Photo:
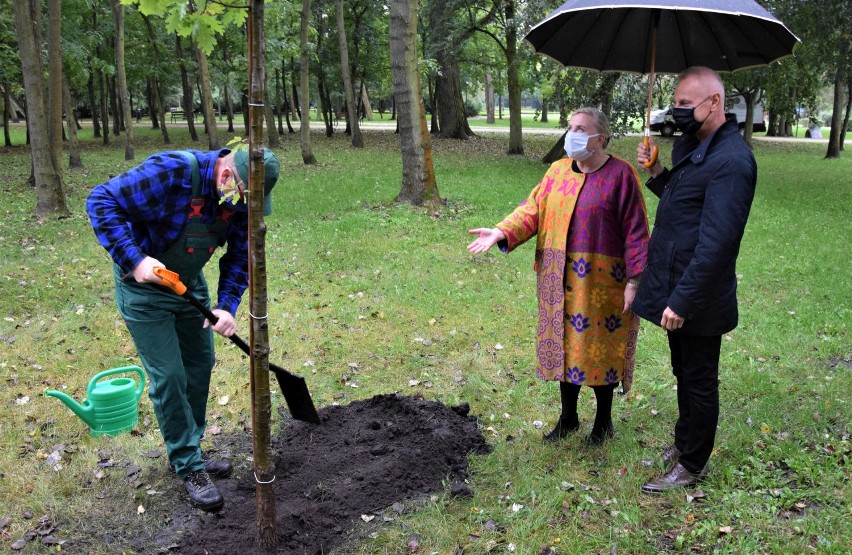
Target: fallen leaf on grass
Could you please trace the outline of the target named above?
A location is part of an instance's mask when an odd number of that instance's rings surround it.
[[[151,451],[146,451],[144,454],[145,457],[154,459],[158,458],[162,456],[162,451],[156,450],[149,450]],[[210,427],[208,427],[209,431]]]
[[[414,387],[420,384],[420,381],[415,379],[409,379],[408,384],[410,387]]]
[[[691,502],[697,499],[701,499],[705,497],[704,491],[698,489],[691,491],[687,492],[686,497],[687,502]]]
[[[23,405],[28,403],[30,399],[30,397],[26,395],[18,394],[18,395],[15,399],[15,404],[18,405]]]
[[[413,534],[408,538],[407,545],[409,553],[413,553],[417,552],[420,548],[419,540],[419,536],[417,534]]]
[[[733,530],[731,526],[721,526],[723,527],[719,527],[719,534],[722,535],[731,534]]]
[[[26,541],[22,539],[19,539],[10,545],[11,550],[22,550],[26,545]]]
[[[206,428],[206,432],[212,435],[220,435],[222,430],[220,429],[222,428],[217,425],[210,425]]]
[[[361,517],[362,520],[367,523],[371,522],[375,517],[374,515],[370,515],[362,514]]]
[[[137,515],[141,515],[145,513],[145,509],[143,505],[139,505],[137,509]]]
[[[225,395],[226,396],[219,397],[218,401],[219,405],[227,405],[229,401],[229,396]]]

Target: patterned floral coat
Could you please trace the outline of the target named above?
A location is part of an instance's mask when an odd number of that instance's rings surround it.
[[[639,277],[645,265],[648,241],[647,215],[636,170],[625,161],[612,156],[601,168],[589,174],[582,173],[569,157],[555,162],[523,203],[497,226],[507,238],[498,246],[507,253],[536,235],[535,269],[537,276],[538,322],[537,345],[537,376],[543,379],[567,381],[577,384],[595,386],[621,382],[625,392],[631,388],[639,319],[632,313],[623,316],[624,291],[628,278]]]

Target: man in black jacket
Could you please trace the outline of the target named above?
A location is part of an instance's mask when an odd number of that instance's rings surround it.
[[[674,120],[683,134],[674,144],[671,169],[665,169],[658,160],[647,170],[651,177],[646,186],[660,198],[649,246],[648,259],[633,306],[637,314],[667,330],[673,372],[677,380],[678,419],[675,425],[675,441],[662,453],[669,471],[641,487],[644,492],[658,492],[693,484],[704,477],[714,444],[719,411],[718,368],[722,335],[735,328],[738,320],[735,264],[755,190],[757,170],[753,154],[740,135],[735,117],[726,118],[724,85],[718,75],[709,68],[693,67],[680,74],[675,94]],[[641,142],[637,149],[637,160],[643,165],[650,160],[648,147]]]

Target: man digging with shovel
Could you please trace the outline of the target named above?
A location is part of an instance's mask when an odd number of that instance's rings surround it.
[[[215,361],[212,331],[229,338],[236,332],[235,313],[248,283],[248,206],[246,197],[248,178],[248,151],[223,149],[214,152],[172,151],[153,155],[134,168],[94,188],[85,205],[98,240],[113,257],[117,307],[130,332],[150,381],[149,394],[166,447],[171,468],[183,481],[193,506],[216,513],[224,507],[224,499],[211,478],[226,478],[233,470],[228,461],[207,459],[199,446],[206,426],[206,408],[211,372]],[[228,245],[219,262],[218,302],[212,312],[219,320],[213,324],[188,302],[165,287],[154,269],[166,268],[177,273],[190,292],[208,307],[211,299],[202,270],[217,247]],[[264,214],[271,214],[270,193],[279,176],[279,162],[271,151],[264,149]]]

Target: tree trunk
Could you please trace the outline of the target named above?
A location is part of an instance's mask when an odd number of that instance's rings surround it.
[[[33,0],[15,0],[12,4],[27,105],[27,127],[30,138],[33,177],[36,195],[36,215],[39,220],[43,220],[50,216],[65,217],[69,215],[63,185],[61,168],[55,166],[56,155],[52,152],[52,143],[47,115],[40,41],[40,2]],[[60,0],[49,0],[56,3]]]
[[[317,161],[312,151],[310,132],[309,55],[308,36],[311,0],[302,0],[302,5],[300,31],[300,93],[301,99],[300,142],[301,152],[304,164],[316,164]]]
[[[181,82],[182,94],[182,105],[186,119],[190,136],[193,141],[198,141],[198,133],[195,125],[194,108],[194,89],[190,81],[187,67],[182,48],[182,40],[180,36],[176,34],[175,36],[176,42],[175,47],[176,57],[178,61]]]
[[[149,109],[152,121],[152,128],[160,127],[164,144],[171,144],[169,135],[165,120],[165,108],[159,79],[155,76],[150,79],[150,92]],[[155,31],[148,17],[143,14],[141,16],[145,25],[149,41],[154,52],[154,56],[153,64],[154,68],[158,68],[160,64],[160,60],[161,56]]]
[[[89,105],[91,112],[91,116],[93,127],[93,137],[97,138],[101,137],[100,121],[99,114],[99,106],[97,103],[95,92],[95,72],[89,62],[88,69],[89,76],[87,85]]]
[[[201,84],[202,108],[203,114],[208,136],[208,150],[218,150],[220,147],[220,142],[213,104],[207,56],[201,49],[196,46],[195,49],[198,68],[198,76]],[[187,107],[187,118],[193,109],[193,106]]]
[[[373,111],[371,105],[371,103],[366,85],[366,84],[362,79],[360,90],[361,91],[360,98],[359,107],[362,111],[363,118],[368,121],[372,121],[373,117]]]
[[[284,60],[282,59],[281,77],[284,102],[284,110],[285,120],[287,124],[288,133],[294,133],[295,131],[292,126],[290,119],[292,109],[291,100],[288,98],[287,93],[286,74],[287,74]]]
[[[434,56],[440,69],[436,77],[435,98],[433,109],[437,109],[441,137],[453,139],[468,139],[476,135],[471,130],[467,121],[463,102],[458,57],[462,42],[451,37],[454,23],[455,11],[440,2],[432,2],[429,16],[429,23],[432,29],[432,34],[443,39],[433,43],[435,49]]]
[[[493,79],[490,70],[485,72],[485,88],[486,110],[486,124],[495,124],[495,113],[494,92]]]
[[[14,108],[12,107],[11,96],[10,96],[8,83],[4,81],[2,84],[3,88],[3,94],[4,114],[3,118],[4,134],[4,142],[6,147],[11,147],[12,145],[9,129],[10,121],[10,114]]]
[[[548,108],[549,98],[542,95],[541,104],[541,110],[540,123],[548,123]]]
[[[515,0],[505,0],[505,18],[507,23],[506,34],[506,49],[505,53],[507,64],[507,76],[509,99],[510,122],[509,145],[507,155],[522,155],[524,151],[522,132],[521,105],[521,89],[519,75],[517,55],[517,30],[515,20]]]
[[[264,84],[264,90],[266,98],[264,104],[264,112],[268,134],[268,144],[270,148],[275,149],[280,148],[280,142],[278,133],[275,125],[275,121],[271,104],[269,101],[269,95],[266,87]]]
[[[839,144],[841,153],[845,150],[845,143],[846,135],[850,118],[850,112],[852,112],[852,79],[849,79],[847,85],[846,98],[847,102],[839,139]]]
[[[133,143],[133,123],[129,99],[125,67],[124,7],[119,0],[111,0],[112,5],[115,37],[115,53],[117,84],[123,118],[125,125],[125,161],[135,160],[135,155]]]
[[[429,97],[430,111],[430,133],[435,134],[440,133],[440,129],[437,112],[437,100],[435,90],[435,84],[432,79],[433,78],[427,76],[427,88]]]
[[[275,87],[276,107],[275,111],[277,119],[277,130],[279,135],[284,133],[282,118],[282,113],[283,105],[281,91],[281,78],[279,69],[277,67],[274,74],[275,76]]]
[[[49,121],[49,131],[54,167],[58,173],[61,181],[63,178],[63,164],[62,160],[63,148],[63,109],[62,94],[63,72],[61,49],[61,0],[47,0],[47,7],[48,22],[47,27],[48,81],[47,110]]]
[[[840,158],[840,140],[844,99],[843,99],[845,87],[842,71],[838,69],[835,76],[833,102],[833,111],[826,155],[825,159]]]
[[[343,0],[336,0],[336,20],[339,40],[340,60],[340,66],[344,87],[347,110],[346,110],[348,126],[351,134],[351,143],[354,148],[363,148],[364,144],[356,111],[351,108],[355,105],[353,84],[351,74],[351,67],[349,59],[348,44],[344,22]]]
[[[112,77],[106,76],[105,83],[106,81],[109,95],[110,108],[112,113],[113,123],[113,136],[120,136],[123,125],[121,114],[121,108],[119,103],[115,81]]]
[[[98,72],[98,79],[100,107],[101,122],[102,126],[103,141],[102,141],[105,146],[110,144],[109,131],[108,90],[107,80],[103,70]]]
[[[396,202],[433,206],[439,204],[440,200],[434,172],[430,138],[425,119],[425,109],[421,92],[416,40],[418,5],[418,0],[393,0],[390,4],[390,23],[389,27],[391,63],[395,100],[398,104],[398,124],[402,157],[402,187]]]
[[[267,272],[265,242],[267,227],[263,218],[264,170],[263,122],[266,102],[267,98],[264,62],[264,31],[263,24],[264,0],[251,0],[248,28],[249,88],[250,93],[249,168],[249,274],[250,314],[264,316],[250,318],[250,367],[253,469],[255,478],[257,542],[263,553],[274,553],[278,544],[278,536],[275,529],[276,505],[273,483],[275,476],[275,462],[270,448],[272,404],[269,375],[269,339],[267,313]],[[211,131],[215,129],[215,120],[209,120]]]
[[[64,105],[67,121],[69,144],[69,167],[75,169],[84,167],[81,159],[80,146],[77,134],[77,120],[72,99],[69,84],[68,86],[67,76],[63,72],[63,93]]]
[[[233,103],[231,96],[231,88],[229,84],[225,83],[223,86],[223,88],[226,101],[226,109],[228,125],[227,131],[233,134],[234,130],[233,123],[234,118]]]

